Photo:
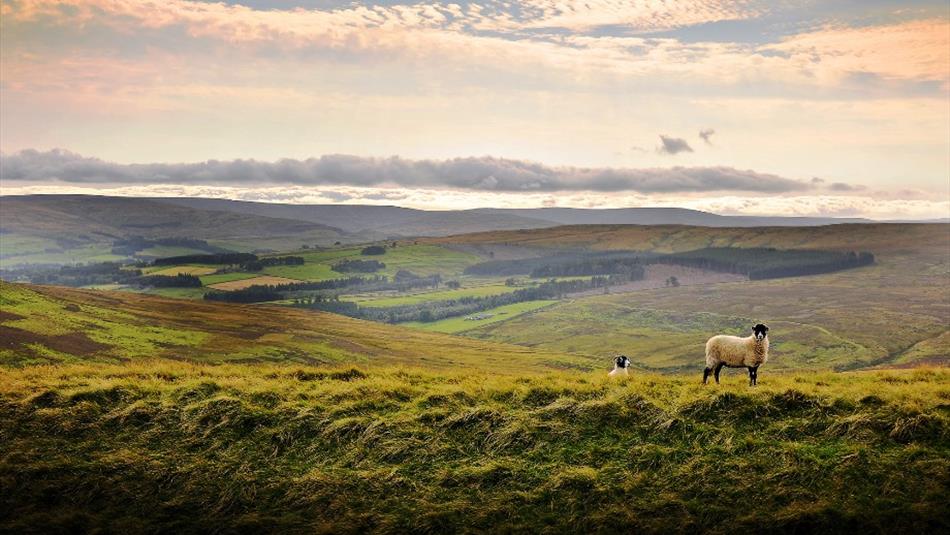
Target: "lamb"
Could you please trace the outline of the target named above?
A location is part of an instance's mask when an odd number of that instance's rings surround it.
[[[760,323],[753,327],[753,335],[746,337],[740,337],[725,335],[714,336],[706,342],[706,365],[703,378],[703,384],[706,384],[710,373],[714,373],[716,383],[719,384],[719,378],[722,367],[748,367],[750,382],[750,386],[755,386],[757,382],[757,368],[768,361],[769,342],[767,333],[769,329],[766,325]]]
[[[624,355],[617,355],[614,360],[614,369],[608,374],[609,376],[628,375],[628,369],[631,364],[630,359]]]

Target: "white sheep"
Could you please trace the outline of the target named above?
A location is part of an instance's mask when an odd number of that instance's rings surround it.
[[[704,371],[703,384],[706,384],[710,373],[714,373],[716,382],[718,385],[721,370],[723,366],[736,368],[745,367],[749,369],[750,386],[755,386],[757,382],[757,368],[768,360],[769,341],[767,335],[769,328],[763,324],[758,324],[753,327],[753,335],[746,337],[740,337],[725,335],[714,336],[706,342],[706,366]]]
[[[608,374],[609,376],[628,375],[628,369],[632,362],[631,362],[629,358],[624,355],[617,355],[614,360],[614,369]]]

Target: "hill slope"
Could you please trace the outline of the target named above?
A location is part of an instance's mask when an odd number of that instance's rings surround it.
[[[174,205],[300,220],[335,226],[352,233],[358,233],[367,237],[440,236],[465,232],[550,227],[559,223],[523,214],[468,210],[429,211],[392,206],[354,205],[295,205],[199,198],[160,198],[155,200]]]
[[[389,206],[359,205],[295,205],[199,198],[158,198],[162,202],[184,206],[309,221],[338,227],[350,232],[376,232],[391,236],[439,236],[480,231],[546,228],[561,225],[592,224],[687,225],[715,227],[794,226],[811,226],[844,223],[867,223],[871,220],[852,218],[723,216],[701,211],[679,208],[648,208],[595,209],[559,208],[502,209],[490,208],[463,210],[429,211]]]
[[[543,376],[507,377],[480,372],[335,369],[277,366],[202,366],[164,361],[0,371],[0,531],[14,533],[136,532],[159,533],[500,533],[945,533],[950,527],[950,428],[946,403],[950,371],[814,374],[765,378],[755,390],[729,377],[723,385],[702,387],[696,379],[639,374],[628,381],[608,381],[603,373],[554,372]]]
[[[163,238],[195,238],[248,250],[256,248],[280,247],[284,241],[293,247],[316,243],[328,245],[338,241],[353,241],[350,236],[337,228],[310,222],[177,206],[147,199],[75,195],[36,195],[32,196],[0,196],[0,253],[6,266],[31,263],[64,263],[106,260],[113,241],[122,238],[137,236],[154,239]]]
[[[797,248],[870,251],[876,256],[876,265],[838,273],[776,280],[663,288],[565,301],[527,316],[464,332],[467,336],[606,358],[615,353],[626,353],[638,366],[669,371],[702,369],[703,343],[714,333],[745,335],[753,324],[764,321],[772,327],[772,358],[767,366],[772,369],[834,368],[843,369],[870,366],[907,366],[950,363],[950,225],[920,224],[877,224],[795,228],[721,229],[689,227],[579,226],[524,231],[484,233],[430,240],[460,248],[477,247],[488,250],[497,245],[503,247],[630,249],[665,252],[690,250],[708,246]]]
[[[0,283],[0,365],[24,365],[37,363],[86,361],[113,362],[160,357],[193,361],[238,362],[359,363],[369,365],[408,365],[442,368],[488,367],[503,372],[525,372],[568,367],[604,366],[587,358],[473,340],[357,320],[332,314],[279,307],[246,306],[179,300],[122,292],[110,292]]]

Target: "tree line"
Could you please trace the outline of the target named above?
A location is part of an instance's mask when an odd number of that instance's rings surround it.
[[[327,298],[339,294],[335,290],[357,287],[363,292],[386,291],[397,291],[402,292],[420,288],[438,287],[443,282],[440,274],[422,277],[416,276],[409,278],[405,276],[391,281],[386,276],[358,277],[352,277],[309,282],[288,283],[276,285],[256,285],[241,289],[227,292],[223,291],[207,292],[203,299],[214,301],[242,303],[251,303],[262,302],[293,298],[295,293],[310,291],[324,292],[319,294],[320,298]]]
[[[374,260],[345,259],[331,265],[331,270],[343,273],[357,272],[362,273],[371,273],[385,268],[387,264]]]
[[[262,258],[241,264],[241,269],[245,271],[255,272],[260,271],[266,267],[289,265],[287,266],[302,265],[305,263],[305,258],[298,256],[282,256],[280,257],[270,257]]]
[[[541,278],[575,276],[584,276],[618,274],[626,274],[629,280],[642,280],[645,275],[645,270],[639,257],[629,257],[611,258],[591,258],[574,262],[567,262],[542,265],[530,271],[530,278]]]
[[[844,252],[813,250],[780,250],[772,248],[706,248],[697,250],[671,254],[656,258],[652,262],[744,275],[754,280],[822,274],[874,264],[874,255],[868,252]]]
[[[220,264],[242,264],[259,260],[257,255],[249,253],[217,253],[213,254],[195,254],[158,258],[153,261],[153,265],[207,264],[217,265]]]

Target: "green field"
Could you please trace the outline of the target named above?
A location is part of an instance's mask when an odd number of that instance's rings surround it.
[[[204,286],[208,286],[214,284],[239,280],[243,280],[253,278],[260,275],[255,273],[235,272],[230,273],[213,274],[201,276],[199,278]]]
[[[407,322],[399,325],[435,332],[450,333],[459,333],[480,327],[510,320],[523,314],[535,311],[556,303],[556,301],[540,300],[522,302],[489,309],[476,314],[447,318],[442,320],[430,322]],[[475,320],[469,320],[465,318],[476,315],[491,315],[491,317]]]
[[[950,424],[945,401],[950,397],[950,372],[943,370],[768,375],[755,390],[728,376],[723,385],[702,387],[694,378],[636,374],[629,380],[609,381],[604,373],[553,372],[543,375],[507,376],[475,371],[259,365],[199,365],[162,361],[144,361],[120,365],[80,365],[0,370],[0,532],[123,532],[440,533],[444,532],[655,533],[938,533],[950,530]]]
[[[88,263],[122,261],[127,257],[111,254],[111,246],[104,244],[86,244],[55,252],[33,252],[26,254],[17,254],[9,257],[5,251],[0,259],[0,268],[11,268],[33,264],[65,264]],[[5,234],[0,237],[0,241],[6,241],[9,236]],[[53,246],[54,250],[60,248]]]
[[[344,274],[333,271],[330,266],[340,260],[357,258],[377,260],[386,264],[386,268],[374,274],[392,277],[400,270],[407,270],[419,275],[441,274],[444,278],[460,275],[464,268],[481,260],[478,256],[432,245],[401,245],[394,248],[388,248],[385,255],[364,257],[360,254],[361,248],[338,249],[315,252],[299,252],[294,254],[304,257],[306,263],[301,266],[274,266],[265,268],[262,273],[270,275],[305,280],[324,280],[360,274]]]
[[[392,297],[353,299],[362,306],[373,307],[387,307],[421,303],[433,301],[456,299],[464,297],[480,297],[508,293],[518,289],[517,287],[510,287],[503,284],[487,284],[479,286],[465,287],[454,290],[443,290],[424,292],[407,295],[400,295]]]

